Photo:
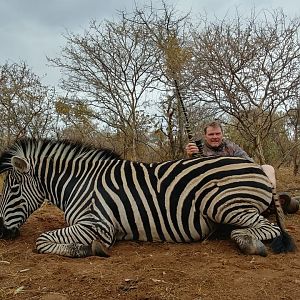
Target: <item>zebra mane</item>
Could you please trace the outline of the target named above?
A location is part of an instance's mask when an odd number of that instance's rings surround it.
[[[9,147],[0,154],[0,174],[11,169],[12,169],[11,160],[12,156],[18,156],[28,158],[32,153],[37,151],[40,152],[48,146],[57,144],[61,145],[68,146],[74,151],[74,156],[77,153],[83,153],[92,151],[96,151],[100,153],[101,159],[120,159],[120,155],[111,150],[112,149],[96,147],[90,144],[84,143],[78,141],[64,140],[43,139],[27,138],[23,138],[17,140]]]

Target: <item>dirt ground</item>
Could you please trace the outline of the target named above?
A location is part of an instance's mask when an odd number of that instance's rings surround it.
[[[74,259],[52,255],[38,254],[34,252],[36,238],[43,232],[65,226],[61,212],[49,205],[44,205],[42,209],[34,213],[22,227],[21,235],[17,240],[11,241],[0,240],[0,299],[40,299],[47,300],[116,299],[137,299],[141,300],[180,299],[206,300],[211,299],[251,299],[255,300],[264,299],[300,299],[300,212],[287,216],[286,221],[289,232],[294,238],[299,250],[294,253],[274,255],[269,250],[268,257],[247,256],[240,253],[232,241],[228,239],[214,238],[201,243],[183,244],[127,242],[118,243],[111,249],[111,257],[107,258],[94,257]],[[297,195],[297,190],[300,186],[300,178],[294,178],[288,171],[282,171],[278,176],[279,183],[278,190],[288,190]]]

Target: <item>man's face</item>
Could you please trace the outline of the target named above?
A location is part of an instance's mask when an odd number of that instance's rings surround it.
[[[208,126],[206,131],[205,138],[206,141],[208,145],[209,145],[212,147],[218,147],[222,143],[223,135],[222,131],[220,127],[212,127]]]

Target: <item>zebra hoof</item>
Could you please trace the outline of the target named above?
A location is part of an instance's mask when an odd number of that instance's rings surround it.
[[[288,205],[286,209],[286,213],[292,214],[296,213],[299,209],[299,201],[297,199],[293,198],[292,197],[289,205]]]
[[[249,255],[259,255],[265,257],[267,256],[267,251],[265,246],[260,240],[254,239],[250,236],[245,236],[241,237],[237,238],[239,239],[235,239],[242,253]]]
[[[249,245],[243,249],[245,254],[252,255],[259,255],[265,257],[267,256],[267,253],[265,245],[259,240],[254,240],[252,244],[250,245]]]
[[[105,257],[109,257],[110,256],[108,252],[106,247],[98,240],[94,240],[92,243],[92,255],[97,256]]]

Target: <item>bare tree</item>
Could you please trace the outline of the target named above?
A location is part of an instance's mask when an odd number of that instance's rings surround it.
[[[269,135],[270,131],[284,115],[276,112],[287,110],[294,100],[300,85],[300,72],[299,68],[300,58],[300,46],[298,35],[300,24],[299,19],[288,20],[282,11],[262,12],[258,14],[253,13],[249,19],[245,19],[237,14],[235,19],[209,23],[205,19],[202,32],[195,30],[194,37],[195,50],[194,54],[196,65],[194,76],[195,80],[193,86],[193,90],[203,102],[217,108],[220,113],[233,117],[236,121],[236,128],[251,144],[260,163],[265,163],[263,148],[263,143]]]
[[[152,4],[141,9],[137,7],[131,16],[124,15],[126,19],[136,26],[141,27],[152,42],[152,52],[158,56],[156,74],[153,74],[159,83],[158,85],[161,91],[159,109],[160,107],[162,121],[160,123],[160,128],[168,141],[169,152],[172,159],[182,157],[183,154],[184,142],[187,138],[183,131],[187,129],[186,119],[183,110],[183,103],[188,102],[185,96],[189,88],[191,82],[189,68],[192,58],[192,52],[189,45],[191,40],[189,30],[191,25],[190,20],[190,13],[182,15],[178,14],[175,8],[162,1],[162,8],[155,8]],[[161,125],[166,123],[166,127]]]
[[[112,22],[106,21],[101,24],[92,21],[88,30],[82,36],[70,33],[66,36],[67,44],[62,51],[62,58],[49,59],[55,66],[61,68],[65,76],[61,86],[72,96],[65,99],[67,104],[71,105],[79,101],[89,107],[90,115],[95,121],[108,125],[116,131],[123,134],[125,140],[130,142],[133,160],[138,158],[137,145],[139,138],[138,126],[149,121],[142,118],[147,115],[140,112],[147,106],[146,92],[153,90],[155,82],[152,75],[155,71],[156,61],[156,55],[150,51],[149,42],[141,28],[132,26],[125,18],[121,18],[119,22]]]
[[[167,135],[170,139],[170,146],[175,148],[172,156],[182,156],[183,142],[183,121],[178,99],[179,92],[185,94],[188,87],[184,74],[187,67],[187,62],[191,57],[189,49],[185,47],[187,34],[188,20],[188,14],[178,18],[176,11],[162,2],[162,8],[154,8],[151,4],[142,8],[136,7],[132,13],[121,12],[120,19],[116,22],[105,21],[99,24],[92,20],[88,31],[81,35],[77,35],[70,33],[66,34],[67,43],[60,58],[48,59],[53,65],[60,68],[65,76],[62,86],[69,94],[64,101],[66,105],[85,104],[89,109],[89,117],[96,122],[105,124],[114,129],[116,135],[123,135],[122,141],[131,144],[131,158],[136,159],[140,156],[136,151],[143,142],[145,133],[141,128],[146,128],[151,119],[146,116],[157,111],[157,105],[174,109],[172,116],[174,127],[170,128]],[[169,113],[163,111],[163,119]],[[124,147],[123,154],[130,152]],[[175,134],[174,139],[170,134]],[[165,104],[165,100],[171,103]],[[152,106],[152,112],[148,108]]]
[[[297,101],[294,101],[294,106],[288,111],[287,118],[287,129],[286,127],[287,134],[292,142],[292,145],[288,145],[291,146],[285,151],[286,155],[283,156],[282,163],[290,156],[292,158],[293,164],[293,171],[294,175],[297,175],[299,171],[300,163],[300,155],[299,157],[300,144],[300,101],[299,97],[297,97]],[[287,147],[286,143],[284,146]]]
[[[54,91],[47,87],[42,85],[40,80],[29,68],[25,63],[16,64],[18,63],[9,64],[7,63],[0,67],[0,107],[1,111],[0,122],[2,146],[10,144],[11,140],[27,135],[33,137],[44,137],[49,134],[53,133],[54,119],[53,120],[54,106],[53,102],[54,96]]]

